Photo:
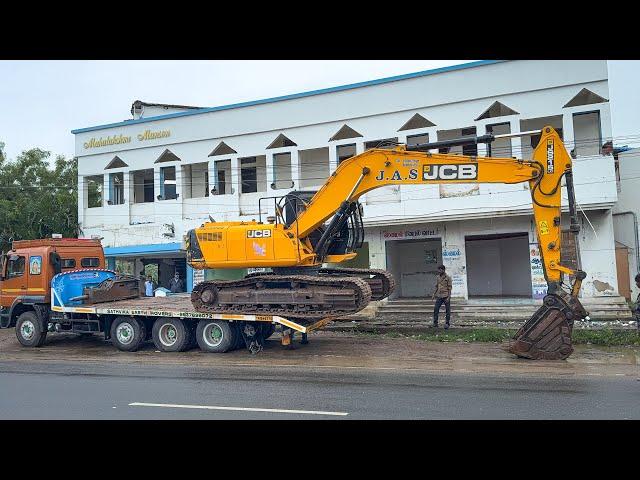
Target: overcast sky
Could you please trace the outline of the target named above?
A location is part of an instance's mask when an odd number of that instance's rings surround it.
[[[23,150],[36,147],[69,157],[74,156],[74,136],[69,132],[74,129],[131,119],[130,104],[137,99],[150,102],[210,107],[295,93],[413,72],[471,61],[417,60],[413,61],[0,61],[0,142],[5,142],[5,151],[9,158],[14,158]],[[637,87],[640,76],[640,61],[609,61],[609,83],[614,137],[640,135],[640,94]],[[633,143],[623,139],[615,144]]]

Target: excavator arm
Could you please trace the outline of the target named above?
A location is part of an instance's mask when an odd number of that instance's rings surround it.
[[[495,183],[514,184],[528,182],[538,241],[548,290],[542,306],[520,330],[510,348],[512,352],[524,357],[553,359],[567,357],[571,352],[571,331],[574,318],[588,316],[578,299],[581,282],[586,276],[585,272],[561,265],[561,242],[562,178],[566,182],[571,233],[577,234],[580,228],[576,216],[571,158],[557,132],[551,127],[544,127],[539,133],[540,139],[530,160],[431,153],[432,149],[472,143],[488,143],[497,138],[491,135],[411,146],[399,145],[392,149],[372,149],[342,162],[289,228],[300,239],[304,239],[330,219],[315,247],[316,263],[324,262],[332,238],[344,224],[345,217],[359,197],[371,190],[390,185],[422,185],[452,183]],[[575,277],[569,293],[561,288],[563,274]],[[333,255],[331,261],[340,261],[339,256]],[[344,259],[354,256],[346,252]]]
[[[574,276],[577,272],[560,264],[561,230],[561,188],[562,177],[566,179],[571,226],[570,231],[578,234],[579,226],[576,216],[571,159],[556,131],[546,126],[530,161],[511,158],[477,157],[449,154],[430,153],[425,150],[452,143],[440,142],[409,147],[401,145],[392,150],[382,149],[372,149],[342,162],[323,186],[311,200],[289,229],[302,240],[331,218],[329,223],[316,247],[319,263],[326,254],[323,249],[353,202],[366,193],[374,189],[391,185],[422,185],[452,183],[494,183],[513,184],[529,182],[533,212],[547,281],[553,291],[560,282],[562,273]],[[483,137],[471,137],[467,142],[490,141],[495,137],[487,135]]]

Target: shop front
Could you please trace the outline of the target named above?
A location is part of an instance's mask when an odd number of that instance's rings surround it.
[[[186,263],[186,252],[180,249],[181,243],[172,243],[168,244],[141,245],[126,247],[106,247],[104,251],[108,268],[124,274],[132,275],[142,279],[151,276],[156,287],[163,287],[168,289],[171,280],[177,272],[183,281],[185,292],[190,292],[194,284],[194,270]]]
[[[509,220],[463,221],[416,225],[409,228],[383,228],[370,234],[379,238],[380,244],[373,244],[373,251],[383,251],[386,264],[376,263],[376,268],[385,268],[394,275],[397,287],[390,300],[398,298],[430,298],[434,290],[438,265],[444,265],[447,273],[452,279],[452,296],[459,298],[506,298],[541,299],[547,291],[538,247],[528,217],[522,217]]]

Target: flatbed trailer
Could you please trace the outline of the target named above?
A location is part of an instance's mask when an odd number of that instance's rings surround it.
[[[189,294],[176,294],[160,297],[143,297],[139,279],[105,269],[104,253],[99,240],[53,238],[49,239],[15,241],[7,254],[0,255],[0,328],[15,328],[17,338],[26,348],[43,346],[48,333],[62,332],[82,334],[101,333],[119,349],[125,351],[136,351],[145,341],[152,340],[159,351],[184,351],[197,345],[204,351],[220,353],[246,346],[253,354],[261,351],[265,339],[272,335],[278,325],[284,346],[290,346],[294,332],[302,333],[302,343],[306,343],[306,334],[327,324],[333,319],[327,317],[318,321],[300,320],[273,315],[260,315],[196,312]]]
[[[87,333],[102,333],[119,349],[125,351],[136,351],[145,341],[152,340],[158,349],[165,352],[182,351],[198,346],[204,351],[222,353],[246,346],[252,354],[262,350],[264,340],[273,334],[278,324],[282,339],[281,344],[290,348],[294,332],[302,333],[302,343],[306,343],[307,334],[330,323],[333,318],[325,318],[311,323],[293,321],[279,316],[261,315],[204,313],[194,310],[189,294],[174,294],[164,297],[143,297],[77,306],[61,305],[56,295],[51,295],[51,303],[46,322],[46,329],[41,332],[33,318],[16,322],[16,335],[24,346],[40,346],[49,332]]]

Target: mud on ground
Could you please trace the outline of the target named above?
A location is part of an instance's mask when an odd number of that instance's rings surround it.
[[[17,340],[13,329],[0,330],[0,361],[41,362],[76,362],[163,365],[191,365],[199,367],[233,366],[244,367],[257,366],[273,368],[283,367],[307,369],[396,370],[437,373],[453,372],[484,375],[519,374],[530,376],[629,376],[640,377],[640,348],[604,347],[577,344],[571,357],[565,361],[535,361],[517,358],[505,350],[507,343],[453,343],[427,342],[410,338],[389,338],[384,336],[322,331],[309,334],[309,345],[301,345],[297,336],[292,351],[281,346],[277,334],[266,342],[265,349],[257,355],[252,355],[245,349],[222,354],[209,354],[196,349],[179,353],[163,353],[156,350],[152,342],[147,342],[140,351],[131,353],[119,351],[99,335],[50,334],[42,348],[23,348]]]

